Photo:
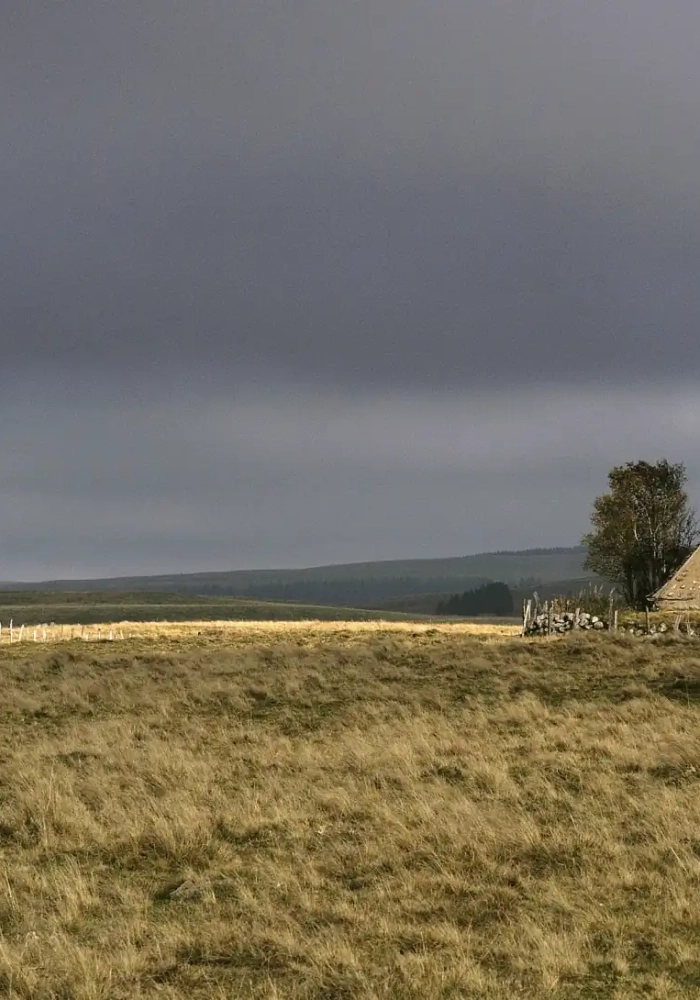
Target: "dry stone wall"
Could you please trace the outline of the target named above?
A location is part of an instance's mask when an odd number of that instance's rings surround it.
[[[611,619],[584,612],[570,612],[558,613],[546,612],[536,614],[524,624],[523,634],[527,636],[543,636],[581,630],[590,631],[613,631],[635,635],[663,635],[669,633],[681,633],[689,635],[700,634],[700,625],[681,620],[679,615],[672,624],[666,622],[645,624],[637,622],[628,622],[618,623],[616,615]]]
[[[599,616],[585,613],[566,612],[559,614],[546,612],[537,614],[527,622],[524,631],[526,635],[545,635],[555,633],[562,633],[579,629],[600,631],[609,628],[609,624]]]

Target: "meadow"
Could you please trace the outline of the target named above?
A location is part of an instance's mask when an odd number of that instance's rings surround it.
[[[27,629],[46,624],[71,626],[75,633],[76,623],[84,625],[109,625],[126,622],[261,621],[271,620],[288,621],[311,621],[326,620],[363,621],[384,620],[409,621],[421,616],[383,611],[231,597],[210,597],[163,592],[78,592],[0,591],[0,623],[7,629],[11,620],[18,629],[24,623]]]
[[[2,645],[0,653],[0,995],[25,1000],[79,1000],[253,998],[301,1000],[399,1000],[692,997],[700,991],[700,657],[697,639],[677,635],[652,639],[586,634],[551,640],[519,640],[508,627],[419,623],[200,623],[142,624],[125,640]]]

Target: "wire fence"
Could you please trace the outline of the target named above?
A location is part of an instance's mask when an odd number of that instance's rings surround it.
[[[46,623],[38,625],[15,624],[13,620],[6,624],[0,623],[0,644],[10,644],[32,642],[54,642],[79,640],[88,641],[112,641],[124,639],[125,635],[123,629],[112,626]]]

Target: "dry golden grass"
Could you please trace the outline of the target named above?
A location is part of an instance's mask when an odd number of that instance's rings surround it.
[[[469,622],[413,622],[373,620],[369,621],[305,620],[269,620],[265,621],[225,620],[158,621],[125,621],[103,622],[88,625],[74,624],[53,624],[25,629],[22,635],[22,642],[45,641],[68,641],[79,639],[84,641],[134,639],[161,640],[199,638],[250,643],[269,638],[300,638],[313,644],[323,639],[338,638],[342,641],[348,635],[379,634],[394,634],[420,636],[424,634],[459,635],[472,635],[482,637],[512,636],[521,633],[521,627],[518,623],[504,624]],[[0,641],[9,645],[10,632],[6,626]],[[19,642],[19,629],[15,628],[13,634],[15,643]]]
[[[695,997],[700,989],[700,657],[696,640],[673,638],[650,641],[583,635],[552,642],[483,641],[460,627],[291,627],[288,623],[143,639],[112,643],[3,646],[0,659],[0,995],[25,1000],[120,1000],[124,998],[255,998],[301,1000],[443,1000],[461,998]]]

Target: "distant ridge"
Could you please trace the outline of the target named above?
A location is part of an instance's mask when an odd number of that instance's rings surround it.
[[[586,551],[582,546],[560,547],[499,551],[434,559],[390,560],[324,565],[298,569],[247,570],[50,581],[2,584],[4,589],[70,592],[83,591],[174,592],[207,596],[229,596],[370,608],[376,603],[419,595],[442,594],[467,590],[489,582],[503,582],[512,587],[535,586],[557,581],[589,579],[596,582],[594,574],[587,576],[584,567]]]
[[[538,548],[534,548],[519,550],[495,550],[492,552],[482,553],[479,555],[537,555],[560,554],[567,554],[578,553],[585,554],[587,550],[584,546],[565,547],[561,547]],[[473,558],[469,556],[465,558]]]
[[[303,575],[325,571],[350,570],[356,568],[402,566],[425,566],[437,564],[454,564],[495,557],[512,556],[520,557],[541,556],[585,556],[586,550],[584,546],[558,546],[513,550],[505,549],[458,556],[433,558],[427,557],[398,560],[382,560],[314,565],[300,568],[277,568],[262,570],[253,569],[222,571],[201,571],[185,573],[55,580],[34,582],[20,581],[0,582],[0,586],[4,588],[9,586],[36,589],[45,587],[50,589],[51,585],[73,585],[77,588],[83,583],[122,583],[133,580],[144,581],[198,579],[220,577],[243,577],[248,576],[263,577],[283,575]]]

